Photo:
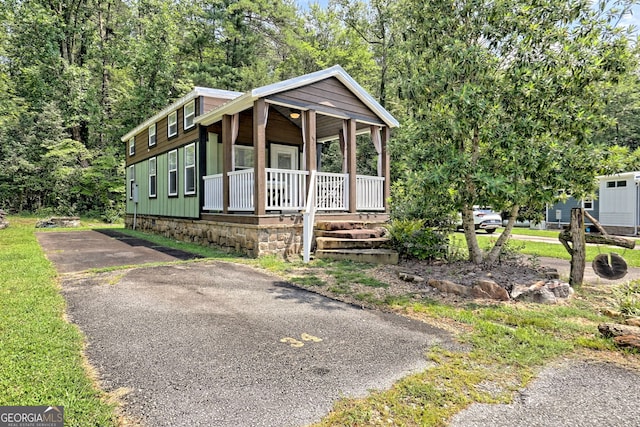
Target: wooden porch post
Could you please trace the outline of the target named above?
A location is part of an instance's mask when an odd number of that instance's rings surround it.
[[[253,110],[253,133],[254,155],[254,211],[256,215],[264,215],[266,211],[266,174],[265,170],[266,132],[265,103],[265,99],[259,99],[254,101]]]
[[[232,166],[232,130],[231,115],[223,115],[222,120],[222,133],[223,155],[222,169],[223,179],[223,213],[227,215],[229,204],[229,178],[228,174],[231,170]]]
[[[356,146],[356,121],[350,118],[347,122],[347,135],[345,135],[347,147],[347,171],[349,175],[349,213],[356,213],[357,209],[356,203],[357,203],[356,191],[357,187],[356,175],[357,171]]]
[[[313,110],[302,111],[305,116],[306,127],[305,128],[306,136],[305,134],[306,150],[305,148],[306,155],[306,159],[305,159],[308,171],[317,170],[317,160],[316,137],[316,111]],[[311,172],[307,177],[307,189],[309,188],[311,176]]]
[[[382,175],[385,179],[384,183],[383,194],[383,205],[385,209],[385,212],[389,212],[389,208],[390,188],[390,155],[388,147],[388,142],[390,138],[390,130],[388,126],[383,126],[381,132],[381,153]]]

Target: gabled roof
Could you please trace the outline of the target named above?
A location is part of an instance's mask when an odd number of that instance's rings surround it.
[[[202,96],[214,98],[232,100],[242,95],[243,93],[239,92],[201,87],[195,87],[195,89],[168,106],[133,129],[121,138],[121,141],[126,141],[140,132],[146,129],[154,123],[181,107],[185,104],[198,97]]]
[[[204,125],[208,125],[218,122],[225,115],[234,114],[245,110],[252,107],[255,100],[279,93],[309,85],[329,78],[334,77],[347,87],[355,96],[369,108],[388,126],[392,128],[400,126],[397,120],[385,109],[366,91],[338,64],[329,68],[294,78],[254,89],[218,107],[203,115],[196,117],[195,122]]]

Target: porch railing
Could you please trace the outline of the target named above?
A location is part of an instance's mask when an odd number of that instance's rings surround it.
[[[204,186],[204,203],[203,210],[222,211],[223,209],[223,174],[218,174],[214,175],[203,176]]]
[[[317,210],[326,211],[343,211],[349,209],[348,180],[348,174],[343,174],[320,172],[317,173],[316,204]]]
[[[380,177],[357,175],[356,178],[356,210],[385,210],[384,203],[384,177]]]
[[[287,170],[266,168],[265,187],[266,194],[265,207],[267,211],[281,210],[303,211],[306,206],[308,171]],[[315,186],[315,206],[318,211],[349,211],[348,174],[341,174],[317,172]],[[254,211],[254,182],[255,176],[253,168],[252,169],[229,172],[229,211]],[[384,178],[358,175],[356,179],[356,210],[361,211],[384,211]],[[223,211],[223,174],[203,176],[204,210],[217,211]]]
[[[236,211],[254,211],[254,169],[247,169],[245,170],[234,171],[228,173],[229,179],[229,210]]]
[[[308,171],[291,170],[266,168],[266,210],[301,210],[305,208],[306,186],[306,178],[309,173]]]

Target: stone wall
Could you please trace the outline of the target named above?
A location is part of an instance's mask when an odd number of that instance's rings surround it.
[[[302,218],[297,219],[291,223],[274,225],[256,225],[160,217],[137,215],[136,229],[157,234],[180,241],[191,242],[206,246],[216,247],[228,252],[240,253],[252,257],[258,257],[273,254],[283,257],[300,254],[302,249]],[[133,216],[128,214],[124,221],[127,228],[133,228]]]

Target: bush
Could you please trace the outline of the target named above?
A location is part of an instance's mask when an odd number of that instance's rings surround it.
[[[619,286],[613,289],[614,296],[617,301],[617,304],[621,313],[628,316],[640,316],[640,280],[635,280]]]
[[[387,228],[389,232],[392,246],[402,257],[423,260],[446,258],[449,250],[448,232],[426,227],[423,220],[396,219],[392,221]]]

